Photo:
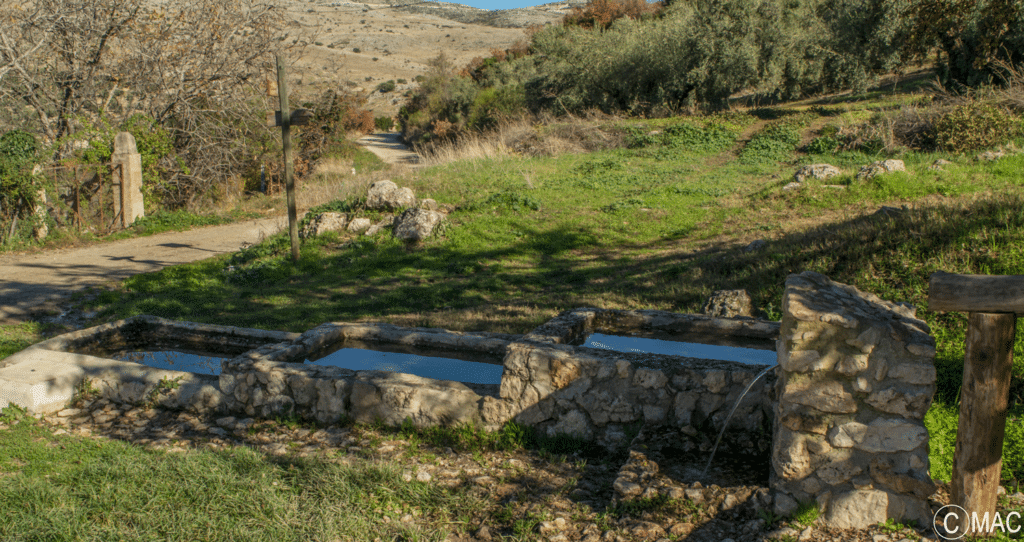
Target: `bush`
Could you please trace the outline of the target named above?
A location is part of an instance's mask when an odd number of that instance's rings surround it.
[[[394,120],[390,117],[386,117],[383,116],[375,118],[375,125],[378,130],[385,131],[390,131],[394,125]]]
[[[36,188],[31,174],[32,162],[38,150],[38,143],[32,134],[19,130],[12,130],[0,136],[0,213],[0,220],[15,217],[23,217],[35,206]],[[7,232],[0,232],[1,236]]]
[[[790,161],[800,139],[800,134],[796,127],[788,123],[779,123],[769,125],[754,135],[740,153],[740,161],[751,164],[786,161]]]
[[[832,154],[839,148],[840,142],[835,137],[827,136],[820,136],[813,139],[806,147],[806,152],[810,154]]]
[[[597,28],[602,29],[608,29],[614,21],[624,18],[637,20],[651,17],[658,14],[664,5],[660,2],[650,3],[645,0],[590,0],[586,5],[572,8],[562,21],[564,26],[577,26],[587,29]]]
[[[381,83],[377,86],[377,90],[382,93],[387,93],[395,90],[396,86],[396,82],[393,80],[389,80]]]
[[[954,107],[952,110],[938,118],[933,129],[934,139],[936,146],[949,152],[962,152],[976,150],[1005,143],[1021,134],[1021,120],[993,104],[974,102],[969,104]]]
[[[33,158],[38,150],[38,144],[34,136],[27,132],[20,130],[13,130],[3,134],[0,138],[0,161],[12,165],[20,165]]]

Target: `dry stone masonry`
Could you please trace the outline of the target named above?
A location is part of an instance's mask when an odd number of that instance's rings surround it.
[[[682,454],[692,458],[709,452],[720,431],[725,430],[719,452],[746,457],[770,471],[771,494],[751,500],[787,516],[802,503],[815,502],[824,509],[823,522],[835,528],[862,528],[892,519],[928,522],[931,516],[927,500],[935,488],[928,474],[928,435],[922,421],[935,389],[935,342],[910,305],[888,302],[812,272],[789,276],[783,298],[781,324],[749,317],[724,318],[655,311],[580,309],[564,312],[528,334],[467,333],[379,324],[328,323],[300,335],[140,317],[56,337],[0,361],[0,400],[4,400],[5,375],[21,374],[41,363],[70,369],[54,378],[90,380],[110,402],[130,404],[160,404],[170,408],[252,418],[297,415],[329,424],[345,420],[398,424],[408,420],[418,427],[470,423],[493,430],[512,419],[550,436],[569,435],[612,449],[629,449],[631,460],[618,474],[614,489],[618,499],[689,496],[698,486],[679,482],[701,477],[671,464]],[[333,349],[354,347],[391,351],[424,350],[481,357],[503,366],[500,384],[472,384],[383,371],[357,371],[303,362]],[[775,344],[779,365],[773,372],[764,366],[636,352],[620,352],[584,346],[592,333],[753,347]],[[105,350],[159,346],[225,353],[219,377],[157,370],[104,358]],[[729,422],[729,413],[749,384],[754,383]],[[36,411],[60,410],[62,404],[37,405]],[[715,506],[731,510],[734,504],[716,501]]]
[[[927,500],[935,488],[929,476],[928,434],[922,421],[935,393],[935,344],[927,324],[915,317],[915,309],[909,305],[892,303],[810,271],[788,277],[782,303],[783,315],[778,346],[780,370],[772,455],[776,514],[790,514],[803,502],[816,501],[824,510],[824,522],[836,528],[863,528],[892,518],[928,524],[932,519]]]

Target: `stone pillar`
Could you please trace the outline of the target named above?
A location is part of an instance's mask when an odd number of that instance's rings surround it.
[[[34,238],[38,241],[43,241],[48,235],[47,213],[46,206],[48,202],[45,189],[38,189],[36,196],[36,205],[34,209],[34,213],[35,223],[33,229]]]
[[[115,136],[114,149],[111,159],[115,217],[120,213],[122,227],[129,227],[137,218],[145,216],[143,198],[141,190],[142,182],[141,156],[137,153],[135,140],[131,133],[122,132]]]
[[[788,277],[782,303],[783,315],[777,349],[780,368],[774,430],[771,485],[775,498],[775,513],[788,516],[801,503],[816,501],[823,510],[823,523],[836,528],[862,528],[892,519],[916,520],[926,526],[933,520],[927,499],[936,489],[929,475],[928,434],[922,421],[935,393],[935,342],[926,323],[916,318],[913,306],[888,302],[810,271]]]

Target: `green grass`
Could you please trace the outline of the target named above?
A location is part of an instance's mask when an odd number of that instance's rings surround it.
[[[357,464],[349,466],[325,460],[297,458],[271,460],[248,448],[238,447],[223,451],[190,451],[182,454],[151,451],[119,441],[96,440],[66,435],[56,436],[32,418],[13,416],[20,419],[2,433],[4,445],[0,448],[0,527],[0,539],[11,541],[34,540],[263,540],[272,541],[349,539],[353,540],[396,539],[421,541],[445,539],[445,522],[458,515],[479,511],[483,502],[458,488],[446,489],[433,484],[403,481],[397,464]],[[431,521],[403,524],[397,518],[414,510],[430,510]]]

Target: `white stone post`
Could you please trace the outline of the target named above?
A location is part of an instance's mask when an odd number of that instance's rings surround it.
[[[141,156],[137,151],[134,137],[129,132],[122,132],[115,135],[114,150],[111,159],[115,216],[121,215],[120,224],[125,228],[131,225],[137,218],[145,216],[143,198],[141,190],[142,182]]]
[[[922,421],[935,392],[935,342],[926,323],[916,318],[912,306],[888,302],[811,271],[788,277],[782,303],[783,316],[777,350],[780,370],[773,442],[771,483],[777,515],[790,515],[800,503],[815,502],[823,509],[822,522],[834,528],[864,528],[890,519],[918,521],[920,525],[930,525],[932,517],[927,500],[936,488],[929,475],[928,434]]]

